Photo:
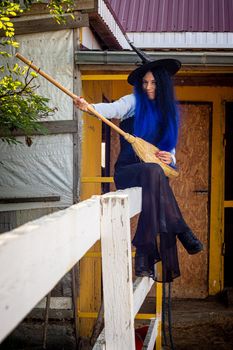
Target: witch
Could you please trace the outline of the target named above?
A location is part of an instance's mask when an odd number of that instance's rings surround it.
[[[147,276],[162,282],[170,282],[180,275],[176,241],[177,236],[189,254],[195,254],[203,250],[203,245],[190,229],[183,218],[172,190],[169,184],[169,180],[164,173],[163,169],[156,163],[144,163],[137,157],[130,144],[121,135],[120,140],[120,152],[115,166],[114,181],[117,189],[124,189],[132,187],[142,187],[142,210],[140,214],[136,231],[132,244],[136,247],[135,264],[135,276]],[[112,103],[100,103],[92,105],[97,111],[108,119],[115,118],[120,119],[120,127],[129,134],[133,134],[155,145],[159,150],[156,155],[163,163],[176,167],[175,149],[178,137],[179,117],[175,99],[171,77],[180,69],[181,63],[175,59],[161,59],[153,61],[143,52],[133,47],[143,61],[142,65],[128,75],[128,83],[134,86],[134,93],[123,97]],[[73,102],[81,111],[88,111],[88,102],[83,98],[77,97]],[[162,274],[155,273],[154,266],[158,261],[162,261]]]

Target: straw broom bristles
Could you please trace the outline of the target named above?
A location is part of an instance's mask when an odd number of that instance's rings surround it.
[[[157,147],[142,139],[138,137],[136,137],[128,133],[127,133],[114,124],[109,120],[104,117],[99,113],[95,110],[93,106],[89,105],[88,107],[88,111],[96,116],[100,119],[107,124],[121,135],[131,144],[133,149],[139,158],[143,161],[147,163],[155,163],[161,166],[164,171],[165,175],[169,177],[177,177],[179,174],[175,169],[168,165],[162,162],[156,155],[159,150]]]
[[[176,177],[179,175],[177,171],[170,166],[162,162],[156,155],[159,150],[158,148],[144,140],[138,137],[135,137],[125,132],[103,116],[95,110],[93,106],[88,105],[88,112],[96,116],[108,125],[115,130],[127,140],[132,146],[135,152],[142,161],[150,163],[155,163],[160,165],[164,171],[165,175],[169,177]],[[71,92],[46,73],[44,72],[30,61],[21,55],[22,54],[17,53],[16,56],[18,58],[45,78],[62,91],[72,98],[75,99],[77,96]]]
[[[138,137],[135,137],[129,134],[125,134],[124,137],[132,146],[135,152],[139,158],[143,161],[147,163],[154,163],[159,164],[162,168],[166,176],[171,177],[176,177],[180,174],[177,171],[170,166],[162,162],[156,155],[159,150],[157,147],[142,139]]]

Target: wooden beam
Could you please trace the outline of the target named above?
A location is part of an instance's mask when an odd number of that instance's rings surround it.
[[[82,126],[82,114],[83,112],[78,109],[73,105],[73,119],[75,123],[76,129],[77,127],[77,132],[73,133],[73,203],[77,203],[80,198],[80,184],[81,162],[81,158]],[[73,91],[76,95],[81,96],[82,92],[81,74],[77,65],[74,64],[73,69]],[[78,33],[82,30],[73,30],[73,58],[75,50],[76,51],[78,43]]]
[[[71,120],[63,121],[65,120],[53,121],[40,122],[40,123],[43,127],[47,129],[45,133],[41,131],[33,131],[32,136],[39,135],[43,135],[62,134],[73,133],[77,133],[78,131],[77,121],[75,120]],[[17,130],[12,131],[11,135],[14,136],[25,136],[25,132],[21,130],[17,129]],[[0,137],[9,136],[4,131],[0,129]]]
[[[162,283],[157,283],[156,286],[156,313],[157,329],[156,346],[156,350],[160,350],[162,347],[162,307],[163,309],[162,300],[163,288]],[[156,265],[158,270],[162,271],[162,263],[160,262],[159,261]]]
[[[48,1],[44,1],[44,3],[33,3],[28,11],[23,14],[22,16],[29,15],[34,15],[49,14],[50,12],[49,8],[48,7]],[[75,0],[74,7],[74,11],[80,11],[84,12],[94,10],[96,5],[95,2],[95,0]]]
[[[158,320],[156,319],[152,319],[154,320],[151,320],[150,324],[146,337],[144,341],[142,350],[152,350],[154,349],[154,345],[158,334]]]
[[[197,74],[198,75],[188,73],[184,75],[177,75],[173,78],[175,85],[186,86],[201,86],[199,85],[206,86],[233,86],[233,73],[222,73],[216,74],[218,73],[210,74],[201,74],[203,75]],[[121,74],[116,72],[111,74],[91,74],[84,71],[81,77],[82,81],[104,81],[108,80],[113,81],[122,81],[120,80],[126,81],[129,74]],[[125,71],[125,65],[121,66],[121,70]],[[116,65],[113,69],[116,70]],[[106,66],[109,68],[111,66]],[[96,65],[93,66],[96,67]]]
[[[233,208],[233,201],[231,200],[226,200],[228,201],[224,201],[224,208]]]
[[[46,196],[41,197],[22,197],[4,198],[0,198],[0,204],[18,203],[38,202],[51,202],[60,201],[60,196]]]
[[[118,350],[121,349],[128,349],[135,350],[134,322],[133,305],[132,271],[131,252],[130,224],[129,207],[128,199],[126,195],[115,197],[109,193],[101,197],[102,212],[101,221],[101,243],[102,255],[103,289],[105,332],[106,349]]]
[[[174,79],[174,84],[178,86],[229,86],[233,86],[233,74],[217,74],[217,73],[213,75],[209,75],[205,74],[201,76],[202,75],[188,75],[188,74],[184,76],[180,75],[175,76]]]
[[[113,177],[82,177],[81,180],[82,183],[113,183],[114,181]]]
[[[89,15],[90,25],[92,29],[96,34],[101,41],[102,43],[103,49],[112,49],[116,50],[121,49],[121,46],[114,36],[105,22],[100,15],[96,12],[97,13],[90,13]]]
[[[66,14],[62,17],[65,19],[65,23],[58,24],[55,20],[52,15],[43,15],[39,18],[36,16],[32,16],[18,17],[13,20],[15,30],[15,34],[18,35],[24,34],[37,33],[49,31],[53,31],[67,29],[77,28],[82,27],[89,26],[88,14],[84,14],[80,12],[73,12],[74,18],[71,17],[70,14]],[[1,30],[0,36],[3,36],[3,32]]]
[[[134,303],[133,308],[134,306],[134,317],[137,314],[141,306],[150,290],[154,283],[154,280],[148,277],[138,277],[134,283],[133,286],[134,291],[133,293]]]

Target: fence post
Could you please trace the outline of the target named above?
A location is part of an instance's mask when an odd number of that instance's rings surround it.
[[[115,195],[111,193],[101,197],[101,236],[102,258],[103,282],[105,321],[105,330],[106,350],[113,350],[126,349],[135,350],[135,345],[134,325],[133,302],[132,266],[131,255],[130,221],[128,195],[119,194]]]

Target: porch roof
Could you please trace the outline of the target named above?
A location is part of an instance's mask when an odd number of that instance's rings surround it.
[[[183,65],[194,67],[194,66],[199,67],[201,66],[206,68],[213,67],[233,67],[233,52],[221,52],[217,51],[213,52],[206,51],[200,52],[188,51],[184,52],[180,51],[171,51],[167,52],[161,51],[159,52],[152,52],[148,53],[152,59],[175,58],[180,60]],[[114,65],[119,67],[122,66],[124,70],[135,65],[141,64],[140,60],[136,53],[127,51],[85,51],[75,51],[75,60],[76,64],[83,65],[99,65],[103,67],[104,66]]]

